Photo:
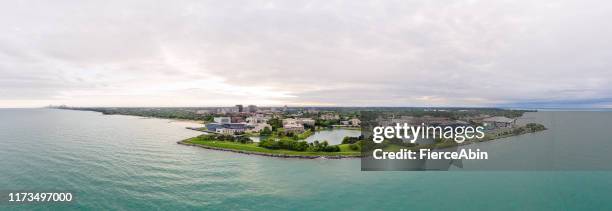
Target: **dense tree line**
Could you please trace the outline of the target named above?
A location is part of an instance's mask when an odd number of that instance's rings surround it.
[[[327,152],[339,152],[340,148],[336,145],[329,145],[327,141],[320,142],[315,140],[313,143],[308,143],[305,141],[299,141],[289,138],[283,138],[279,140],[270,139],[266,139],[259,142],[259,146],[264,148],[271,149],[281,149],[299,151]]]
[[[225,141],[242,143],[245,144],[254,142],[248,137],[244,136],[236,136],[221,134],[203,134],[205,135],[200,135],[199,138],[206,141]]]
[[[363,136],[364,135],[361,135],[357,137],[353,137],[345,136],[342,141],[342,144],[353,144],[359,141],[364,139]]]
[[[527,125],[526,123],[526,128],[527,128],[532,132],[540,131],[545,130],[546,130],[546,127],[544,125],[535,123],[528,123]]]
[[[107,115],[128,115],[148,117],[162,118],[171,119],[184,119],[195,120],[212,121],[214,117],[212,114],[201,114],[197,113],[197,109],[193,108],[111,108],[113,107],[107,108],[100,107],[98,108],[71,108],[69,109],[78,110],[93,111],[100,112]]]
[[[282,120],[278,118],[272,118],[268,120],[267,123],[272,127],[272,131],[277,131],[278,128],[282,128],[283,127]]]
[[[315,121],[315,125],[321,127],[331,127],[333,125],[338,125],[340,124],[340,120],[330,120],[316,119]]]

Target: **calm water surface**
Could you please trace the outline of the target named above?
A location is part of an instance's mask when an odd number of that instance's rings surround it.
[[[357,130],[343,129],[333,129],[329,130],[325,130],[317,131],[306,139],[304,140],[310,143],[316,141],[316,140],[321,141],[328,141],[329,144],[333,145],[337,144],[341,144],[343,138],[347,136],[352,137],[357,137],[361,135],[361,131]]]
[[[428,209],[469,210],[476,209],[517,210],[612,209],[612,173],[604,171],[530,172],[511,171],[477,172],[361,172],[359,159],[328,160],[324,159],[309,160],[281,159],[222,152],[178,145],[176,141],[200,134],[183,128],[191,124],[159,119],[147,119],[129,116],[107,116],[92,112],[42,109],[0,109],[0,190],[58,190],[75,192],[75,202],[70,204],[53,204],[51,208],[71,210],[78,209],[107,210],[111,209],[170,210],[206,209],[215,210],[316,210],[337,208],[362,210],[369,209]],[[530,140],[550,140],[542,135],[530,135],[517,141],[491,142],[488,149],[502,153],[508,150],[496,145],[512,143],[518,148]],[[39,205],[12,205],[0,204],[0,210],[11,209],[44,210],[50,207]],[[579,133],[588,133],[592,129],[600,126],[586,126]],[[597,150],[610,153],[610,143]],[[599,118],[579,115],[573,118]],[[597,139],[611,140],[605,136]]]

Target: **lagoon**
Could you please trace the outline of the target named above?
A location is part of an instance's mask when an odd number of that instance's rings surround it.
[[[361,131],[359,130],[347,129],[328,129],[324,130],[321,130],[317,131],[312,135],[304,140],[310,143],[311,143],[317,140],[321,142],[322,141],[328,141],[329,145],[334,145],[341,144],[343,138],[347,136],[352,137],[357,137],[361,135]]]

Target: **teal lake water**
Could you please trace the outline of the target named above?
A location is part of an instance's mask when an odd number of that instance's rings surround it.
[[[325,159],[306,160],[274,158],[239,154],[178,145],[176,141],[198,135],[195,131],[184,129],[189,123],[129,116],[107,116],[93,112],[43,109],[0,109],[0,191],[44,191],[53,190],[75,192],[75,202],[67,204],[40,204],[10,205],[0,203],[0,210],[15,210],[78,209],[101,210],[136,209],[191,210],[196,209],[219,210],[352,210],[380,209],[401,210],[413,209],[458,210],[608,210],[612,209],[612,171],[476,171],[420,172],[360,172],[360,159],[329,160]],[[501,158],[526,147],[541,147],[543,151],[552,149],[545,143],[553,139],[579,140],[580,142],[558,142],[569,144],[555,147],[556,151],[573,147],[579,150],[568,150],[569,155],[597,165],[609,165],[612,152],[612,140],[609,135],[610,112],[557,113],[540,112],[527,116],[538,121],[556,120],[553,129],[540,133],[479,144],[491,154],[497,153]],[[588,155],[591,150],[605,155]]]

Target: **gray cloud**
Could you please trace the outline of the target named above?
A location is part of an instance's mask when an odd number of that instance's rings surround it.
[[[608,40],[612,35],[612,5],[606,2],[562,1],[513,2],[497,1],[359,1],[179,1],[101,1],[93,2],[71,1],[9,1],[0,3],[0,25],[5,33],[0,34],[0,107],[29,106],[52,104],[123,106],[177,106],[230,105],[236,103],[250,103],[280,105],[348,105],[433,106],[483,106],[567,100],[610,99],[612,71],[609,71],[612,45]]]

